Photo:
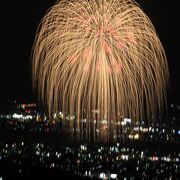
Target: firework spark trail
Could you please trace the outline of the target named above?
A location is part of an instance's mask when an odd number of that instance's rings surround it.
[[[166,97],[166,90],[168,79],[168,68],[165,53],[161,43],[150,20],[133,0],[63,0],[57,2],[49,11],[43,19],[37,32],[33,50],[32,64],[33,82],[35,87],[37,86],[41,100],[47,105],[49,114],[59,111],[63,112],[65,116],[70,114],[76,116],[75,123],[64,120],[61,124],[66,131],[72,131],[72,128],[79,133],[82,130],[81,135],[90,140],[93,133],[95,138],[97,129],[101,129],[103,119],[107,120],[107,131],[103,130],[98,133],[101,140],[107,139],[117,134],[114,129],[119,122],[121,117],[129,117],[135,121],[139,121],[144,117],[151,119],[155,114],[161,110],[164,101]],[[83,124],[82,119],[86,119],[86,125]],[[98,113],[93,112],[98,109]]]

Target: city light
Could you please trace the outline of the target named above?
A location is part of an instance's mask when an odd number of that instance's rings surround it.
[[[110,178],[115,179],[117,178],[117,174],[112,174],[111,173]]]
[[[35,167],[40,163],[46,170],[60,170],[70,172],[79,176],[91,178],[97,178],[104,177],[107,179],[115,179],[128,178],[126,174],[128,172],[133,172],[131,178],[138,178],[138,174],[146,178],[153,174],[153,177],[159,177],[160,175],[167,174],[163,177],[174,177],[179,176],[180,162],[179,144],[180,140],[179,136],[180,134],[179,125],[175,126],[174,124],[170,125],[171,122],[162,122],[154,123],[149,125],[145,122],[139,122],[134,124],[130,118],[123,118],[122,116],[118,122],[110,121],[116,126],[124,131],[125,133],[116,134],[115,140],[114,142],[104,143],[96,143],[82,142],[74,145],[74,138],[65,137],[63,133],[60,131],[59,127],[64,120],[61,115],[65,115],[61,111],[54,113],[52,118],[50,121],[47,115],[42,109],[36,105],[30,107],[29,104],[23,104],[23,108],[19,108],[22,104],[16,104],[11,107],[9,111],[1,112],[0,115],[0,127],[2,133],[7,131],[7,134],[14,134],[9,138],[15,140],[8,142],[1,142],[0,147],[0,161],[13,162],[9,167],[14,167],[17,169],[17,173],[22,175],[28,172],[28,169],[22,164],[26,162],[27,155],[31,160],[35,159],[30,166]],[[105,118],[98,122],[101,124],[100,130],[96,128],[96,133],[107,133],[108,127],[108,120]],[[174,105],[173,113],[171,113],[169,119],[175,118],[178,124],[179,114],[178,105]],[[69,114],[63,117],[70,122],[77,118],[75,115]],[[50,145],[48,142],[50,137],[53,137],[53,141],[58,138],[58,146],[55,148],[51,141]],[[13,138],[20,133],[26,135],[21,137],[22,142]],[[82,126],[86,126],[89,121],[85,118],[81,120]],[[29,143],[25,137],[29,134],[34,139]],[[61,140],[62,138],[72,142],[66,145],[66,140],[61,144]],[[97,120],[92,120],[92,125],[96,126]],[[35,143],[34,140],[36,135],[39,142]],[[153,167],[156,167],[156,172],[152,173]],[[42,142],[45,136],[46,142]],[[120,141],[115,141],[117,137]],[[98,112],[94,115],[97,116]]]
[[[21,114],[16,114],[15,112],[15,115],[14,113],[12,117],[16,119],[24,118],[23,117],[23,115]]]
[[[155,155],[156,153],[153,149],[145,148],[145,150],[143,146],[144,151],[140,150],[138,146],[132,147],[134,148],[122,146],[120,147],[114,146],[118,144],[115,143],[110,146],[106,144],[106,145],[101,146],[97,144],[87,146],[86,144],[76,145],[77,146],[71,145],[59,144],[58,146],[59,148],[51,146],[41,143],[32,143],[28,149],[27,143],[21,142],[16,143],[12,143],[7,144],[5,143],[1,143],[1,159],[8,159],[10,155],[16,154],[16,156],[10,156],[12,165],[10,166],[15,166],[20,174],[27,173],[27,171],[22,165],[26,162],[26,158],[24,159],[18,157],[25,157],[28,151],[33,157],[33,165],[39,165],[44,166],[46,170],[51,169],[66,170],[76,174],[76,175],[84,177],[106,179],[123,179],[127,178],[127,173],[131,172],[131,178],[134,179],[144,175],[154,177],[159,177],[159,174],[163,175],[164,172],[166,172],[166,177],[170,177],[173,173],[173,177],[178,177],[180,173],[179,169],[180,167],[179,158],[180,160],[180,153],[176,152],[172,152],[167,154],[167,149],[161,149],[161,153],[158,149],[159,155]],[[156,167],[156,171],[152,173],[153,168]],[[86,151],[81,151],[81,150],[86,148]]]
[[[139,134],[135,134],[134,139],[139,139]]]

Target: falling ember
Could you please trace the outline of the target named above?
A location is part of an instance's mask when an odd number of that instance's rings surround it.
[[[116,64],[115,67],[115,71],[117,75],[118,72],[119,74],[122,68],[122,65],[120,64]]]
[[[123,49],[125,47],[125,43],[123,41],[119,41],[118,43],[118,47],[121,49]]]
[[[108,65],[107,70],[107,72],[110,73],[112,72],[111,66],[110,68]]]
[[[96,70],[99,71],[101,67],[101,64],[99,62],[96,66]]]
[[[160,113],[166,98],[166,91],[169,78],[169,74],[165,52],[154,27],[150,20],[143,12],[138,4],[133,0],[59,0],[48,12],[41,22],[37,34],[34,44],[32,56],[32,66],[33,84],[38,90],[40,99],[47,107],[50,119],[53,113],[62,112],[64,118],[61,122],[61,131],[70,133],[70,136],[93,141],[105,141],[120,137],[121,132],[120,127],[122,118],[128,117],[132,119],[132,124],[136,121],[140,121],[145,118],[150,121]],[[102,122],[106,122],[107,128],[101,128]],[[70,116],[76,118],[66,118]],[[91,112],[96,110],[98,113]]]
[[[87,65],[85,65],[84,70],[84,72],[88,72],[89,70],[89,66]]]
[[[133,33],[128,32],[127,35],[127,39],[128,37],[129,42],[136,43],[135,37]]]
[[[111,49],[107,43],[108,42],[104,42],[104,48],[106,53],[111,53]]]
[[[92,49],[90,48],[86,48],[84,52],[84,59],[87,59],[91,57],[92,55]]]
[[[117,40],[116,36],[118,36],[118,32],[119,31],[115,30],[112,26],[109,31]]]
[[[74,55],[70,57],[70,63],[75,63],[78,59],[79,58],[75,55]]]

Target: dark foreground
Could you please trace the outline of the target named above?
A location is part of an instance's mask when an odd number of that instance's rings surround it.
[[[48,179],[87,179],[91,178],[96,179],[154,179],[180,179],[180,145],[176,143],[143,142],[139,141],[135,142],[129,142],[125,144],[114,143],[104,144],[93,144],[85,142],[78,143],[73,141],[67,141],[67,139],[60,137],[55,134],[49,134],[47,135],[39,133],[5,131],[1,130],[0,135],[0,176],[3,180],[16,179],[35,179],[39,178]]]

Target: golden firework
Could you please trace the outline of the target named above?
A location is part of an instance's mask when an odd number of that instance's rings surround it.
[[[161,109],[166,96],[166,90],[168,78],[168,68],[165,53],[163,47],[149,18],[146,16],[137,3],[131,0],[59,0],[47,13],[40,24],[36,37],[33,50],[32,67],[34,88],[37,86],[40,98],[48,108],[49,115],[61,111],[64,115],[65,119],[61,121],[62,129],[67,132],[75,132],[79,137],[91,140],[108,140],[113,137],[117,137],[120,130],[117,130],[122,121],[120,117],[128,117],[134,121],[140,121],[144,118],[151,120]],[[65,118],[69,116],[76,116],[73,118]]]

